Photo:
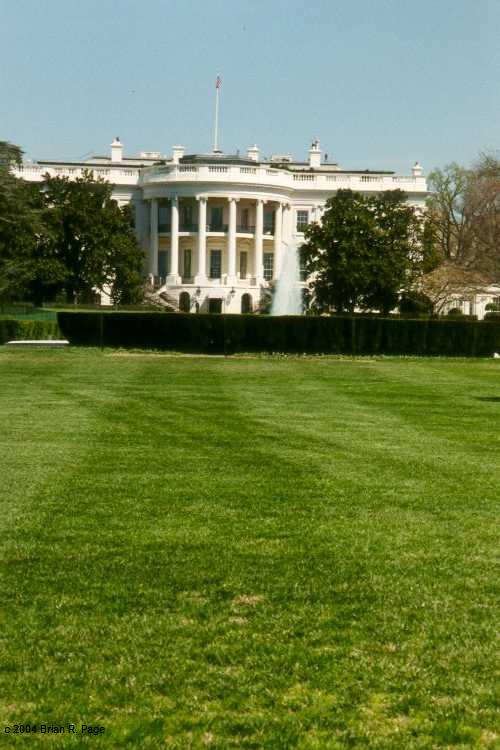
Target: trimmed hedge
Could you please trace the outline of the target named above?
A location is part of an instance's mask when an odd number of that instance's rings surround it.
[[[335,316],[327,317],[301,316],[279,316],[182,314],[115,312],[59,312],[58,317],[59,327],[70,343],[77,345],[171,350],[198,353],[270,352],[299,353],[380,354],[444,356],[491,356],[494,351],[500,351],[500,321],[481,322],[456,320],[371,318]]]
[[[33,320],[19,319],[7,317],[0,317],[0,345],[12,340],[32,340],[57,339],[61,337],[61,333],[58,324],[55,320]]]

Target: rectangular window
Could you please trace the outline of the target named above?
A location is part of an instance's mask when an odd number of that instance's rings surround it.
[[[215,250],[210,250],[210,278],[215,279],[221,279],[221,249]]]
[[[222,312],[222,299],[220,298],[212,298],[208,300],[209,304],[209,313],[212,314],[221,314]]]
[[[306,281],[307,279],[307,273],[305,257],[303,253],[299,251],[299,277],[301,281]]]
[[[192,259],[192,253],[191,249],[185,249],[183,255],[183,266],[184,274],[183,272],[184,277],[189,278],[192,276],[192,271],[191,267]]]
[[[274,234],[274,210],[264,210],[264,233],[269,234]]]
[[[273,269],[274,253],[263,253],[264,279],[267,281],[271,281],[273,278]]]
[[[241,251],[240,254],[240,278],[242,279],[246,279],[247,277],[247,252],[245,251]]]
[[[210,217],[210,229],[213,231],[223,231],[223,207],[212,207]]]
[[[244,229],[248,228],[249,214],[249,210],[250,209],[246,208],[241,210],[241,219],[240,217],[241,223],[241,228]]]
[[[296,232],[303,232],[305,228],[309,222],[309,212],[306,210],[297,210],[296,215]]]
[[[171,224],[171,209],[170,204],[164,202],[160,202],[158,208],[158,230],[160,233],[165,232],[169,232]]]
[[[182,222],[184,226],[189,227],[192,223],[192,205],[188,204],[184,204],[182,207]]]

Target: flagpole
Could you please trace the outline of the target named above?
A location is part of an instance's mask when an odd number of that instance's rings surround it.
[[[220,77],[218,73],[216,80],[216,87],[215,110],[214,138],[214,148],[213,150],[215,154],[219,151],[218,146],[218,128],[219,106],[219,101]]]

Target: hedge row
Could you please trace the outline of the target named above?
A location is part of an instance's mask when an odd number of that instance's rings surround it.
[[[58,319],[62,334],[73,344],[80,345],[171,350],[198,353],[268,352],[309,353],[440,355],[471,356],[487,356],[500,349],[500,323],[453,320],[417,320],[377,318],[290,316],[277,317],[263,316],[108,312],[59,312]]]
[[[0,317],[0,345],[12,340],[32,340],[57,339],[62,336],[56,321],[48,320],[29,320],[17,319],[13,317]]]

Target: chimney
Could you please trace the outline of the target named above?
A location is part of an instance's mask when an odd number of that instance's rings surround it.
[[[416,177],[421,177],[423,174],[423,169],[419,162],[417,161],[416,161],[412,169],[412,175]]]
[[[252,147],[247,148],[247,157],[252,160],[257,161],[255,162],[259,161],[259,148],[255,145]]]
[[[181,145],[175,145],[177,146],[173,146],[172,153],[172,161],[174,164],[178,164],[180,160],[184,155],[185,149],[185,147]]]
[[[111,145],[111,162],[121,162],[123,157],[123,146],[118,136],[114,140]]]
[[[311,145],[309,152],[309,164],[311,168],[316,168],[320,167],[321,163],[321,152],[319,142],[318,140],[314,140]]]

